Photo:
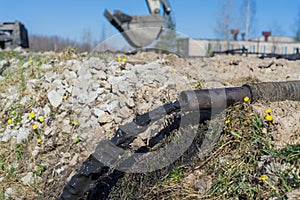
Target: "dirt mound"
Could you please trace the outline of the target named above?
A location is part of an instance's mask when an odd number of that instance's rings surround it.
[[[59,195],[63,186],[74,174],[81,164],[94,149],[99,140],[110,138],[114,133],[118,126],[132,120],[135,115],[144,113],[165,103],[175,100],[181,90],[231,86],[240,86],[246,83],[254,82],[300,80],[299,61],[293,61],[236,56],[218,56],[211,58],[191,58],[184,59],[172,54],[158,54],[151,52],[142,52],[135,55],[80,54],[71,48],[59,53],[52,52],[36,53],[24,51],[0,51],[0,68],[6,67],[0,77],[0,113],[2,121],[0,127],[0,182],[2,186],[2,196],[6,198],[25,199],[54,199]],[[261,119],[260,129],[257,133],[259,138],[263,137],[264,126],[268,126],[268,135],[271,150],[277,151],[290,145],[299,145],[300,141],[300,102],[285,101],[269,103],[259,102],[245,110],[245,121]],[[176,190],[171,196],[180,197],[178,193],[180,184],[184,181],[186,195],[195,198],[204,198],[207,191],[218,190],[214,186],[219,179],[206,169],[201,160],[197,160],[196,167],[202,164],[203,168],[198,167],[198,171],[191,173],[191,167],[170,168],[160,173],[168,180],[161,190],[153,181],[146,188],[152,187],[153,197],[161,198],[164,190]],[[236,123],[228,130],[224,129],[225,135],[239,138],[243,133],[238,130],[246,124]],[[214,154],[225,163],[227,155],[218,153],[221,149],[225,151],[222,146]],[[265,121],[266,110],[271,110],[272,124]],[[132,184],[141,183],[142,178],[135,176],[132,180]],[[256,166],[258,161],[263,162],[264,157],[258,153],[257,162],[251,163]],[[223,144],[232,143],[227,138],[223,138]],[[254,126],[252,122],[245,130],[251,130]],[[296,173],[294,180],[299,181],[299,172]],[[244,172],[255,173],[256,172],[243,168]],[[239,120],[241,113],[233,113]],[[299,186],[298,182],[295,186],[290,186],[290,190]],[[295,165],[294,161],[289,161],[290,165]],[[248,141],[256,142],[247,136]],[[277,193],[265,193],[272,196]],[[226,150],[236,148],[232,146]],[[249,147],[249,151],[256,150]],[[212,192],[209,198],[214,197]],[[204,179],[206,173],[208,178]],[[236,118],[232,117],[231,122]],[[215,173],[224,173],[220,171]]]

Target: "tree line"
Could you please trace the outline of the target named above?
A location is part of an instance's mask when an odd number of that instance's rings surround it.
[[[60,51],[68,47],[73,47],[77,49],[81,52],[88,52],[92,50],[98,43],[97,41],[87,42],[88,41],[79,42],[70,39],[57,36],[53,36],[33,35],[29,35],[29,40],[30,48],[34,51]]]

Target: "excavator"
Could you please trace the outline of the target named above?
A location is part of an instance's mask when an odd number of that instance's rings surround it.
[[[118,10],[113,13],[105,9],[104,15],[107,19],[122,35],[131,46],[137,48],[142,48],[148,46],[160,36],[168,21],[170,16],[171,10],[170,4],[168,0],[145,0],[148,7],[150,14],[146,15],[138,16],[134,16],[128,15]]]

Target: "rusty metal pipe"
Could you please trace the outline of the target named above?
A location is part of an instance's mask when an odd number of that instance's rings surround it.
[[[225,108],[238,102],[243,102],[244,97],[246,96],[250,97],[251,93],[248,87],[244,86],[242,87],[224,88],[212,89],[192,90],[184,91],[180,93],[178,98],[180,103],[181,110],[186,110],[188,111],[202,109],[209,109],[213,107],[216,108]]]
[[[300,81],[289,81],[285,82],[267,82],[251,84],[247,84],[240,87],[220,88],[214,89],[192,90],[184,91],[180,93],[178,98],[180,103],[181,110],[195,110],[200,109],[221,108],[225,108],[236,103],[240,103],[244,101],[244,97],[248,96],[251,102],[262,101],[269,102],[288,100],[300,101]]]
[[[252,94],[252,98],[251,99],[253,102],[258,101],[272,102],[277,101],[291,100],[296,101],[300,101],[300,80],[295,80],[297,81],[276,82],[267,82],[252,84],[244,85],[248,87]]]

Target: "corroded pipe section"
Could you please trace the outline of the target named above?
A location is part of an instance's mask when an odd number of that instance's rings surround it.
[[[192,90],[184,91],[180,93],[178,98],[180,103],[181,110],[189,110],[221,108],[225,108],[236,103],[240,103],[244,101],[244,97],[248,96],[251,102],[259,101],[259,100],[268,102],[268,101],[272,102],[276,101],[291,100],[300,101],[300,81],[288,81],[286,82],[267,82],[251,84],[247,84],[241,87],[221,88],[214,89]]]
[[[280,101],[289,100],[300,101],[300,82],[299,80],[297,81],[276,82],[269,82],[252,84],[244,85],[248,87],[249,87],[250,90],[252,94],[252,101],[258,101],[260,100],[268,102]]]
[[[243,102],[244,97],[248,96],[249,98],[251,97],[251,93],[249,89],[249,87],[245,86],[241,87],[223,88],[213,89],[191,90],[181,92],[178,97],[180,104],[181,109],[184,110],[190,111],[191,110],[203,109],[220,108],[225,108],[229,106],[235,104],[233,103]]]

